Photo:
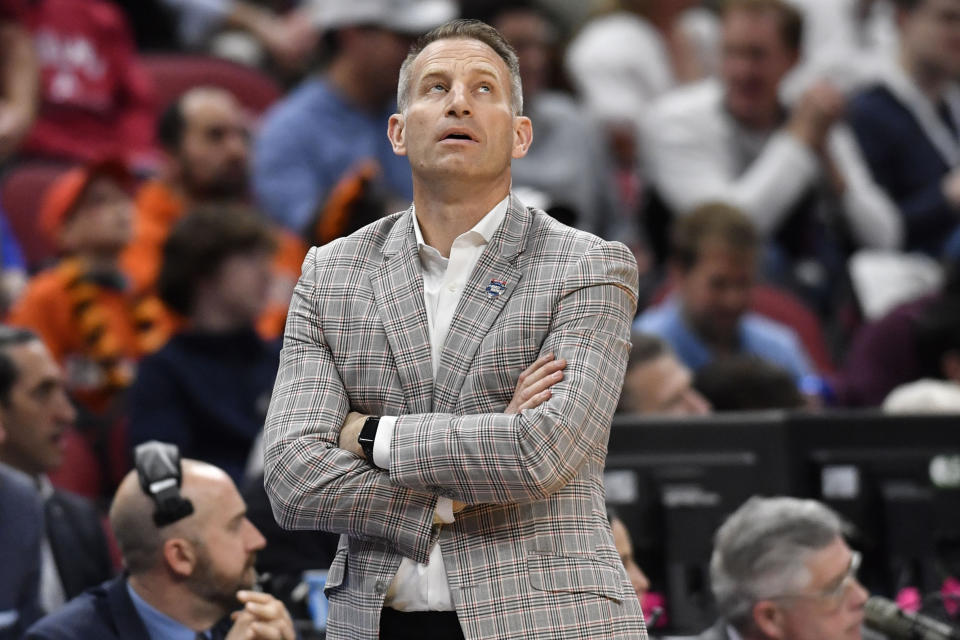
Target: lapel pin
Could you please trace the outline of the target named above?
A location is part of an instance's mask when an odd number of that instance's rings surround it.
[[[506,288],[506,281],[492,279],[485,289],[487,294],[490,299],[496,299]]]

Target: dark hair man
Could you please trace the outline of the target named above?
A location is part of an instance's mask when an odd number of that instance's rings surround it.
[[[603,508],[602,476],[611,419],[620,392],[637,289],[637,265],[627,248],[563,226],[541,211],[526,207],[510,192],[512,159],[524,156],[532,140],[532,123],[522,115],[522,90],[516,56],[497,31],[480,21],[453,21],[427,34],[412,50],[399,72],[398,112],[389,118],[388,135],[396,153],[409,157],[414,187],[414,206],[309,253],[291,308],[278,377],[265,428],[265,482],[278,522],[287,527],[324,529],[344,534],[327,581],[330,639],[467,638],[527,639],[531,636],[645,638],[639,604],[620,562]]]
[[[843,538],[840,519],[830,509],[815,501],[784,497],[767,498],[753,497],[728,518],[717,532],[710,566],[711,586],[720,616],[716,625],[699,636],[699,640],[854,640],[860,639],[867,593],[856,577],[861,555],[849,548]]]
[[[702,204],[715,201],[727,202],[743,211],[786,268],[773,275],[804,290],[824,305],[836,281],[828,275],[831,269],[843,269],[848,247],[898,248],[902,240],[902,224],[895,207],[870,176],[852,134],[840,122],[845,100],[826,80],[810,86],[793,105],[783,105],[780,92],[782,82],[798,61],[802,22],[799,12],[784,0],[732,0],[723,5],[721,77],[667,95],[653,107],[645,129],[647,167],[653,185],[674,215],[682,217]]]
[[[65,432],[73,426],[76,412],[69,398],[61,369],[39,337],[28,330],[0,326],[0,425],[6,436],[0,442],[0,461],[21,472],[34,481],[36,490],[43,503],[45,518],[40,568],[40,604],[49,613],[89,588],[113,576],[113,566],[98,510],[90,500],[63,490],[54,488],[47,475],[64,465]]]
[[[752,222],[740,211],[724,204],[706,204],[680,220],[674,230],[671,263],[677,285],[675,294],[659,306],[646,310],[634,323],[635,330],[659,336],[666,341],[684,364],[695,371],[714,359],[725,354],[746,353],[761,357],[788,370],[797,382],[812,371],[809,359],[795,333],[789,328],[749,312],[752,291],[757,277],[757,264],[760,242]]]
[[[664,340],[655,336],[634,332],[631,338],[632,345],[630,351],[621,395],[617,412],[627,414],[703,415],[710,412],[711,404],[692,386],[693,376],[689,368],[678,359]]]
[[[246,506],[231,479],[219,468],[198,461],[182,460],[182,496],[193,504],[193,513],[161,527],[154,522],[155,505],[144,492],[136,470],[129,472],[117,490],[110,512],[110,521],[121,550],[128,575],[113,579],[71,601],[65,607],[34,625],[25,636],[30,640],[63,639],[195,638],[212,631],[215,638],[269,640],[295,640],[292,620],[281,603],[267,594],[253,592],[255,552],[264,546],[264,539],[246,517]],[[242,609],[226,617],[241,605]]]

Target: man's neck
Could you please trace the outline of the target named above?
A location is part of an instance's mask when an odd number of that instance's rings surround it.
[[[205,631],[221,620],[226,613],[221,607],[201,600],[180,584],[174,584],[151,575],[131,575],[128,579],[129,584],[139,597],[152,607],[170,618],[195,631]]]
[[[101,252],[93,251],[81,251],[73,254],[86,268],[88,272],[100,274],[109,274],[119,272],[119,251],[105,251]]]
[[[493,183],[485,182],[481,185],[465,181],[444,184],[439,188],[435,185],[426,186],[414,177],[414,202],[417,219],[425,242],[439,251],[444,257],[448,257],[454,240],[459,236],[472,228],[503,199],[508,195],[510,187],[510,178],[509,173],[504,177],[497,178]]]
[[[900,63],[907,75],[914,83],[921,93],[935,105],[941,102],[951,79],[934,65],[925,64],[914,57],[906,50],[902,50],[901,54]]]
[[[206,333],[228,333],[244,327],[252,326],[254,321],[239,317],[236,313],[220,304],[213,296],[207,296],[199,294],[191,316],[191,327],[198,331]]]
[[[332,62],[326,72],[326,79],[338,94],[354,105],[370,113],[376,113],[386,108],[386,103],[388,99],[376,92],[368,85],[358,79],[364,77],[364,71],[353,59],[346,57],[340,57]]]

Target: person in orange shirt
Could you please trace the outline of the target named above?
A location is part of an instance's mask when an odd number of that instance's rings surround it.
[[[136,215],[133,241],[122,257],[123,268],[133,276],[137,291],[153,291],[162,261],[162,248],[174,225],[188,210],[246,204],[249,198],[249,134],[243,109],[232,94],[221,88],[199,87],[187,91],[162,114],[158,127],[158,138],[164,149],[165,161],[159,176],[143,184],[136,195]],[[264,338],[274,338],[282,334],[287,309],[307,248],[303,241],[291,233],[274,228],[277,249],[274,254],[270,302],[258,321],[257,328]]]
[[[124,394],[133,380],[136,362],[144,355],[160,348],[166,342],[172,328],[168,315],[157,297],[136,293],[120,264],[120,256],[130,241],[133,206],[128,190],[133,179],[118,160],[103,160],[67,171],[50,186],[42,198],[38,221],[41,231],[52,237],[62,256],[55,265],[31,278],[22,297],[15,303],[7,318],[8,324],[34,329],[64,370],[67,388],[81,410],[77,426],[94,448],[113,438],[124,422]],[[111,471],[122,477],[126,462],[104,454]]]

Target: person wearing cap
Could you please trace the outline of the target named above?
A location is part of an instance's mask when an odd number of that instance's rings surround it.
[[[254,567],[256,552],[265,546],[264,538],[246,516],[246,505],[229,476],[213,465],[185,458],[180,465],[180,498],[189,502],[191,510],[157,521],[158,507],[145,492],[136,470],[130,471],[119,486],[110,509],[110,522],[123,556],[126,573],[82,594],[64,607],[33,625],[23,637],[36,640],[295,640],[292,618],[281,602],[268,594],[253,591],[256,575]]]
[[[619,557],[604,508],[603,471],[612,418],[621,390],[638,290],[637,263],[627,247],[565,226],[511,194],[511,160],[525,155],[533,139],[533,125],[524,113],[518,58],[499,32],[478,20],[455,20],[430,31],[413,46],[399,73],[398,111],[389,118],[387,131],[395,153],[409,158],[414,184],[414,205],[309,253],[291,305],[277,379],[264,430],[264,483],[280,526],[341,533],[341,542],[325,583],[330,605],[327,640],[526,640],[530,638],[592,638],[641,640],[646,637],[639,603]]]
[[[130,240],[133,205],[127,190],[132,179],[121,162],[104,160],[69,170],[53,182],[42,198],[38,219],[40,229],[49,236],[59,250],[60,258],[54,265],[31,278],[23,295],[9,312],[7,323],[28,328],[36,332],[65,371],[67,388],[83,410],[78,425],[81,429],[108,428],[119,419],[119,401],[133,378],[136,360],[164,344],[170,332],[170,320],[156,297],[133,295],[126,274],[119,267],[119,257]]]
[[[399,69],[412,38],[455,16],[456,5],[448,0],[324,0],[317,3],[316,21],[324,33],[324,47],[327,63],[322,73],[308,79],[268,113],[254,145],[253,184],[260,207],[277,222],[298,233],[305,232],[319,244],[353,230],[388,211],[383,201],[409,200],[412,195],[409,165],[405,158],[394,155],[383,133],[384,123],[395,108],[395,90]],[[362,192],[370,182],[378,202],[368,214],[344,213],[333,193]]]

